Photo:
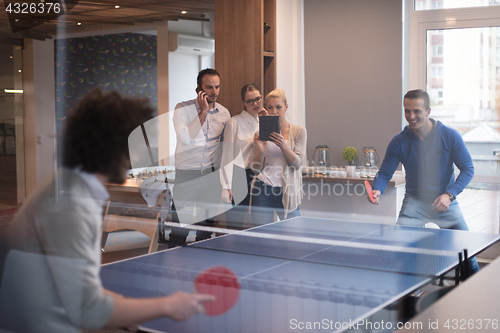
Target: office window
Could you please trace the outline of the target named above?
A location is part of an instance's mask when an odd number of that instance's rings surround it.
[[[437,0],[414,0],[414,7],[416,11],[428,10],[445,9],[461,8],[480,7],[495,6],[500,5],[500,0]]]
[[[413,0],[415,7],[407,5],[410,24],[405,25],[410,37],[406,54],[408,62],[405,68],[406,90],[420,88],[427,90],[431,99],[431,117],[460,132],[471,155],[475,170],[474,178],[464,191],[458,198],[459,202],[465,197],[483,205],[479,210],[476,204],[465,204],[462,209],[470,231],[499,233],[500,203],[500,192],[497,185],[500,181],[500,154],[495,153],[500,150],[500,11],[499,0],[443,0],[443,8],[434,10],[431,0]],[[435,76],[440,74],[438,67],[442,67],[442,76]]]
[[[492,44],[481,43],[490,36],[500,36],[500,27],[480,27],[478,28],[443,29],[439,32],[443,37],[442,46],[432,45],[432,36],[437,34],[437,30],[427,30],[427,48],[432,50],[427,57],[427,77],[426,88],[431,98],[432,117],[461,132],[468,148],[473,156],[492,155],[491,161],[477,160],[476,175],[493,175],[497,173],[498,162],[493,156],[493,150],[500,150],[500,128],[498,109],[498,98],[500,91],[500,64],[496,55],[498,38],[492,38]],[[489,134],[499,138],[495,143],[485,139]],[[435,60],[438,53],[442,58]]]
[[[431,67],[431,76],[434,77],[443,77],[443,73],[444,73],[443,67],[439,66],[441,67]]]
[[[415,2],[415,10],[424,10],[426,9],[426,5],[425,1],[417,0]]]
[[[443,46],[439,45],[434,45],[432,48],[432,52],[433,56],[442,56],[443,52]]]
[[[443,3],[443,1],[432,1],[431,3],[432,9],[440,9],[444,8]]]

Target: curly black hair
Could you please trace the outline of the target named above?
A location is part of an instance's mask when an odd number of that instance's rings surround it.
[[[118,93],[113,91],[104,93],[99,89],[92,91],[80,101],[77,107],[67,118],[64,123],[63,138],[62,161],[63,166],[70,168],[81,167],[82,171],[101,174],[109,177],[110,180],[121,178],[119,174],[124,166],[130,167],[130,162],[128,143],[128,137],[133,130],[153,117],[154,111],[147,99],[121,97]]]

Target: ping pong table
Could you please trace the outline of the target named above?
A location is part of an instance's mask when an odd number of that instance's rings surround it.
[[[145,323],[140,329],[152,332],[318,332],[370,331],[355,323],[378,321],[379,331],[382,322],[389,331],[395,330],[398,320],[397,311],[386,310],[389,306],[455,268],[459,264],[458,253],[467,248],[469,256],[474,256],[500,239],[499,235],[450,230],[417,228],[393,225],[299,217],[225,235],[185,246],[130,259],[102,266],[100,274],[105,288],[129,297],[151,297],[171,294],[180,290],[193,293],[193,282],[200,272],[212,266],[226,266],[238,275],[241,290],[238,303],[225,314],[213,317],[199,313],[183,323],[164,318]]]

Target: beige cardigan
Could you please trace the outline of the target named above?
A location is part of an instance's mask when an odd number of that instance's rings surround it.
[[[306,151],[307,133],[306,129],[302,126],[290,124],[290,130],[289,139],[290,147],[296,155],[296,157],[294,161],[288,164],[287,168],[282,177],[284,186],[283,197],[283,204],[285,211],[285,218],[289,212],[293,212],[300,204],[303,196],[302,181],[302,169],[306,164]],[[251,166],[252,169],[256,174],[252,183],[252,188],[258,173],[262,170],[264,163],[264,154],[260,152],[255,140],[255,138],[259,136],[259,132],[257,132],[254,137],[253,152],[254,156],[260,156],[259,161],[254,161]]]

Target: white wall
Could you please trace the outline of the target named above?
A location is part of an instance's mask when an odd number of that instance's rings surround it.
[[[303,6],[304,0],[277,0],[277,16],[276,14],[277,30],[276,56],[277,64],[277,87],[283,89],[286,94],[289,106],[288,115],[288,120],[294,124],[305,126],[305,102],[304,69],[304,55],[303,42],[304,34]]]
[[[316,146],[322,144],[329,145],[331,165],[342,166],[346,164],[342,157],[342,150],[348,146],[353,146],[360,152],[364,146],[374,146],[382,159],[389,141],[401,130],[402,118],[402,2],[397,0],[304,0],[304,40],[306,119],[308,131],[308,141],[307,148],[309,161]]]
[[[182,101],[190,100],[196,98],[196,91],[195,93],[197,75],[200,70],[199,63],[199,56],[191,54],[173,52],[169,52],[168,58],[169,66],[169,110],[174,110],[176,104]]]
[[[209,67],[213,68],[214,64],[214,56],[200,56],[178,52],[169,52],[168,58],[169,68],[169,110],[173,110],[176,104],[180,102],[196,98],[195,88],[198,72],[203,69]],[[173,21],[168,23],[168,31],[173,32],[199,36],[214,37],[214,14],[205,14],[210,20],[210,22],[184,21]]]
[[[43,41],[35,40],[25,43],[25,48],[23,52],[24,86],[25,117],[26,189],[27,195],[31,194],[35,188],[43,183],[55,173],[55,95],[54,62],[54,41],[50,39]]]
[[[174,165],[174,158],[176,142],[175,133],[172,122],[173,112],[171,112],[179,102],[190,100],[196,98],[197,75],[199,71],[205,68],[213,68],[215,59],[214,55],[210,56],[201,56],[178,52],[168,52],[168,59],[169,105],[169,139],[170,165]],[[168,31],[172,32],[209,37],[214,37],[214,13],[206,14],[206,16],[211,22],[181,21],[173,21],[168,23]]]
[[[34,41],[33,44],[35,57],[34,62],[34,86],[40,88],[35,90],[35,110],[37,141],[37,185],[42,183],[55,172],[55,147],[56,143],[55,136],[55,89],[54,66],[54,44],[53,40],[47,40],[43,41]]]
[[[175,161],[176,134],[173,125],[173,111],[176,105],[180,102],[190,100],[196,98],[196,94],[195,90],[197,85],[196,81],[199,70],[200,72],[199,61],[200,56],[183,53],[169,52],[168,58],[169,68],[169,111],[168,115],[169,119],[169,137],[170,165],[174,165]]]

